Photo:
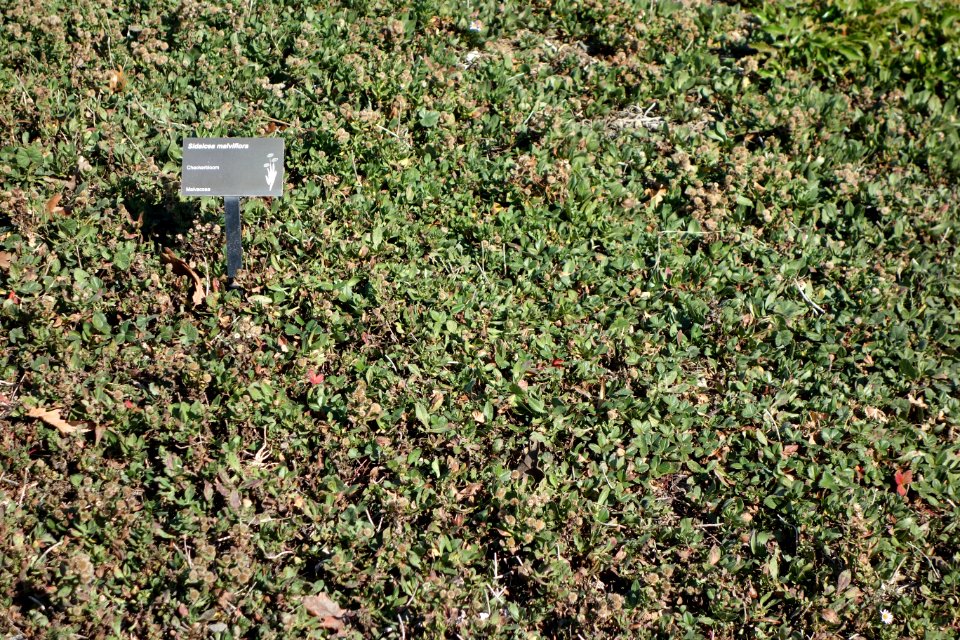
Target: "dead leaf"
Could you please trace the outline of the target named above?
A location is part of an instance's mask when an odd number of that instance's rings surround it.
[[[27,416],[39,419],[51,426],[57,428],[61,433],[65,435],[77,432],[83,433],[89,430],[82,421],[71,422],[60,418],[60,409],[47,410],[40,407],[36,407],[27,412]]]
[[[125,72],[121,69],[111,70],[106,73],[106,77],[110,91],[115,93],[121,91],[126,87],[127,79]]]
[[[708,559],[708,564],[712,566],[717,564],[721,557],[721,551],[718,545],[713,545],[709,552]]]
[[[133,239],[138,237],[138,231],[143,227],[143,211],[139,212],[138,216],[135,220],[126,208],[121,203],[118,208],[118,212],[134,227],[135,232],[124,232],[125,239]]]
[[[195,289],[192,298],[194,305],[200,305],[205,299],[204,288],[200,277],[185,261],[180,258],[168,247],[164,247],[161,256],[162,261],[172,265],[174,273],[178,275],[186,275],[193,280]]]
[[[823,620],[830,624],[834,625],[839,624],[840,620],[838,614],[832,608],[827,608],[821,611],[821,616]]]
[[[66,213],[65,209],[58,205],[62,198],[62,194],[54,194],[46,203],[45,208],[48,214],[55,215],[61,215]]]
[[[667,189],[664,187],[660,187],[655,191],[649,188],[645,189],[644,194],[645,195],[650,197],[649,204],[653,207],[657,207],[662,201],[667,193]]]
[[[13,256],[10,252],[0,251],[0,269],[8,270],[11,265],[13,260]]]
[[[461,501],[463,500],[470,499],[472,503],[472,499],[483,486],[479,483],[468,483],[464,488],[459,491],[457,495],[457,499]]]
[[[435,412],[439,409],[442,404],[444,400],[444,394],[437,389],[432,395],[432,403],[430,409],[431,413]]]
[[[228,605],[233,603],[237,597],[231,592],[225,590],[221,592],[218,598],[218,604],[224,609],[228,608]]]
[[[841,593],[847,589],[850,585],[852,580],[852,574],[850,570],[843,570],[838,577],[837,588],[837,594]]]
[[[865,406],[864,409],[864,413],[868,419],[876,420],[882,424],[887,422],[887,417],[885,413],[881,410],[877,408],[870,406]]]
[[[314,596],[302,596],[302,602],[304,607],[308,613],[320,619],[320,625],[325,628],[338,631],[343,629],[344,625],[343,620],[348,613],[332,600],[324,593]]]

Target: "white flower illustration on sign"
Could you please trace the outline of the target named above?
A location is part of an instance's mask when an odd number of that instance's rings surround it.
[[[272,190],[275,181],[278,174],[276,167],[278,160],[272,153],[267,155],[267,163],[263,164],[266,171],[265,179],[270,190]]]

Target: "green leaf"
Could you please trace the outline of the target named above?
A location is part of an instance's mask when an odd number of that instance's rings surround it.
[[[421,403],[415,403],[415,413],[417,418],[424,426],[428,428],[431,426],[430,417],[429,413],[425,405]]]
[[[426,128],[432,128],[438,124],[440,117],[440,113],[435,111],[425,110],[421,110],[419,121],[421,125]]]

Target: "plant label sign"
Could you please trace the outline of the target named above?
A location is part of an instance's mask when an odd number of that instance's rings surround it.
[[[226,249],[228,281],[232,283],[242,263],[242,246],[240,228],[240,198],[248,196],[263,196],[278,197],[282,195],[284,172],[284,140],[279,138],[186,138],[183,143],[181,181],[181,196],[210,196],[223,197],[225,206]]]
[[[187,138],[183,141],[181,196],[210,196],[229,197],[262,196],[280,197],[282,193],[284,173],[284,141],[280,138]]]

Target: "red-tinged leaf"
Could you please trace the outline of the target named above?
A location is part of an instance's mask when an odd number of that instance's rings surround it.
[[[134,409],[136,405],[131,400],[127,399],[128,400],[124,400],[124,404],[125,408],[130,409]]]
[[[552,366],[557,367],[562,367],[564,363],[563,359],[555,358],[552,362]]]
[[[307,374],[307,379],[310,384],[315,386],[323,383],[326,377],[322,374],[317,374],[314,370],[310,370]]]
[[[898,469],[895,473],[894,476],[897,492],[901,496],[906,496],[910,485],[912,481],[912,471],[910,470],[903,472]]]
[[[10,291],[8,295],[8,299],[16,305],[19,305],[21,301],[14,291]]]

